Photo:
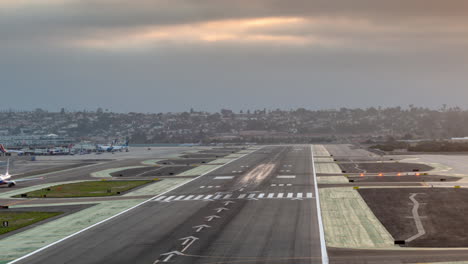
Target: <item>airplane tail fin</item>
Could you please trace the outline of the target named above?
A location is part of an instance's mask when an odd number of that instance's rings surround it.
[[[7,153],[7,152],[6,148],[2,145],[4,144],[0,144],[0,152],[3,153]]]

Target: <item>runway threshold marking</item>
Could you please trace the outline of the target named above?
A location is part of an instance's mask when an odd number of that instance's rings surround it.
[[[180,200],[185,197],[185,195],[182,195],[177,197],[173,200],[176,201]]]
[[[189,196],[182,195],[177,197],[173,196],[168,197],[164,196],[152,201],[159,202],[163,202],[186,201],[194,201],[198,200],[209,201],[232,199],[242,199],[255,200],[267,198],[268,199],[273,199],[271,198],[280,199],[305,198],[313,199],[313,192],[302,193],[301,191],[297,193],[268,193],[268,195],[265,193],[245,193],[239,194],[238,198],[232,198],[232,194],[207,194],[199,195],[195,197],[195,195],[187,195]],[[228,201],[225,203],[233,203],[232,201]]]
[[[192,199],[195,195],[191,195],[187,196],[184,200],[188,200]]]
[[[159,197],[169,193],[179,188],[200,178],[208,174],[229,164],[257,151],[261,150],[262,148],[256,150],[249,153],[244,154],[238,157],[233,159],[226,163],[220,166],[215,167],[212,169],[186,182],[179,185],[173,187],[166,191],[148,199],[140,203],[121,212],[103,220],[98,222],[83,229],[59,240],[49,244],[23,256],[12,261],[8,264],[16,263],[45,250],[45,249],[49,248],[86,231],[120,216],[126,213],[147,203],[150,202]]]
[[[205,195],[199,195],[196,197],[195,198],[194,200],[199,200]]]

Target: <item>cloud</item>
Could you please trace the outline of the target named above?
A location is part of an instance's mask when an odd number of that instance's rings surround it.
[[[318,0],[314,1],[296,0],[292,3],[279,0],[241,0],[237,1],[217,0],[200,0],[195,2],[187,0],[100,0],[92,1],[66,0],[1,0],[0,5],[0,33],[4,47],[29,48],[33,42],[36,46],[53,47],[64,47],[106,50],[114,52],[119,49],[124,52],[177,45],[209,45],[229,43],[241,45],[310,45],[311,47],[377,51],[382,51],[395,49],[413,51],[424,44],[426,49],[465,45],[468,37],[468,2],[459,0],[440,1],[436,0],[382,1],[363,0],[345,1],[334,1]]]
[[[70,106],[76,110],[83,107],[101,106],[124,111],[176,111],[182,107],[193,106],[211,110],[227,107],[239,108],[312,106],[316,108],[323,107],[420,103],[435,104],[439,101],[463,103],[468,94],[465,87],[468,56],[466,49],[468,42],[468,0],[400,0],[386,1],[364,0],[293,0],[131,0],[0,0],[0,78],[5,89],[6,104],[32,106]]]

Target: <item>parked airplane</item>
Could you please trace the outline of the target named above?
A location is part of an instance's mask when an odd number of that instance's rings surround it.
[[[122,145],[114,145],[117,141],[118,140],[114,140],[111,144],[112,145],[101,145],[97,144],[96,147],[97,151],[104,152],[112,152],[119,151],[128,150],[128,146],[129,142],[128,140]]]
[[[16,150],[8,150],[2,145],[4,144],[0,144],[0,153],[13,153],[24,154],[24,151]]]
[[[12,187],[16,185],[17,182],[34,180],[43,179],[42,177],[40,178],[26,178],[22,179],[14,180],[11,179],[13,175],[9,174],[9,167],[10,161],[8,158],[7,162],[6,173],[4,174],[0,174],[0,185],[7,185],[8,187]]]

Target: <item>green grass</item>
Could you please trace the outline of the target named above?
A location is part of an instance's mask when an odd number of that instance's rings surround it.
[[[18,229],[38,222],[58,215],[62,214],[62,212],[0,212],[0,235],[9,232],[13,231]],[[8,220],[8,227],[3,227],[3,222]]]
[[[94,181],[74,183],[58,185],[26,193],[26,198],[60,198],[83,197],[92,197],[109,196],[118,195],[119,193],[127,191],[137,187],[154,181],[145,180],[147,181]],[[17,195],[13,197],[23,197],[25,196]]]

